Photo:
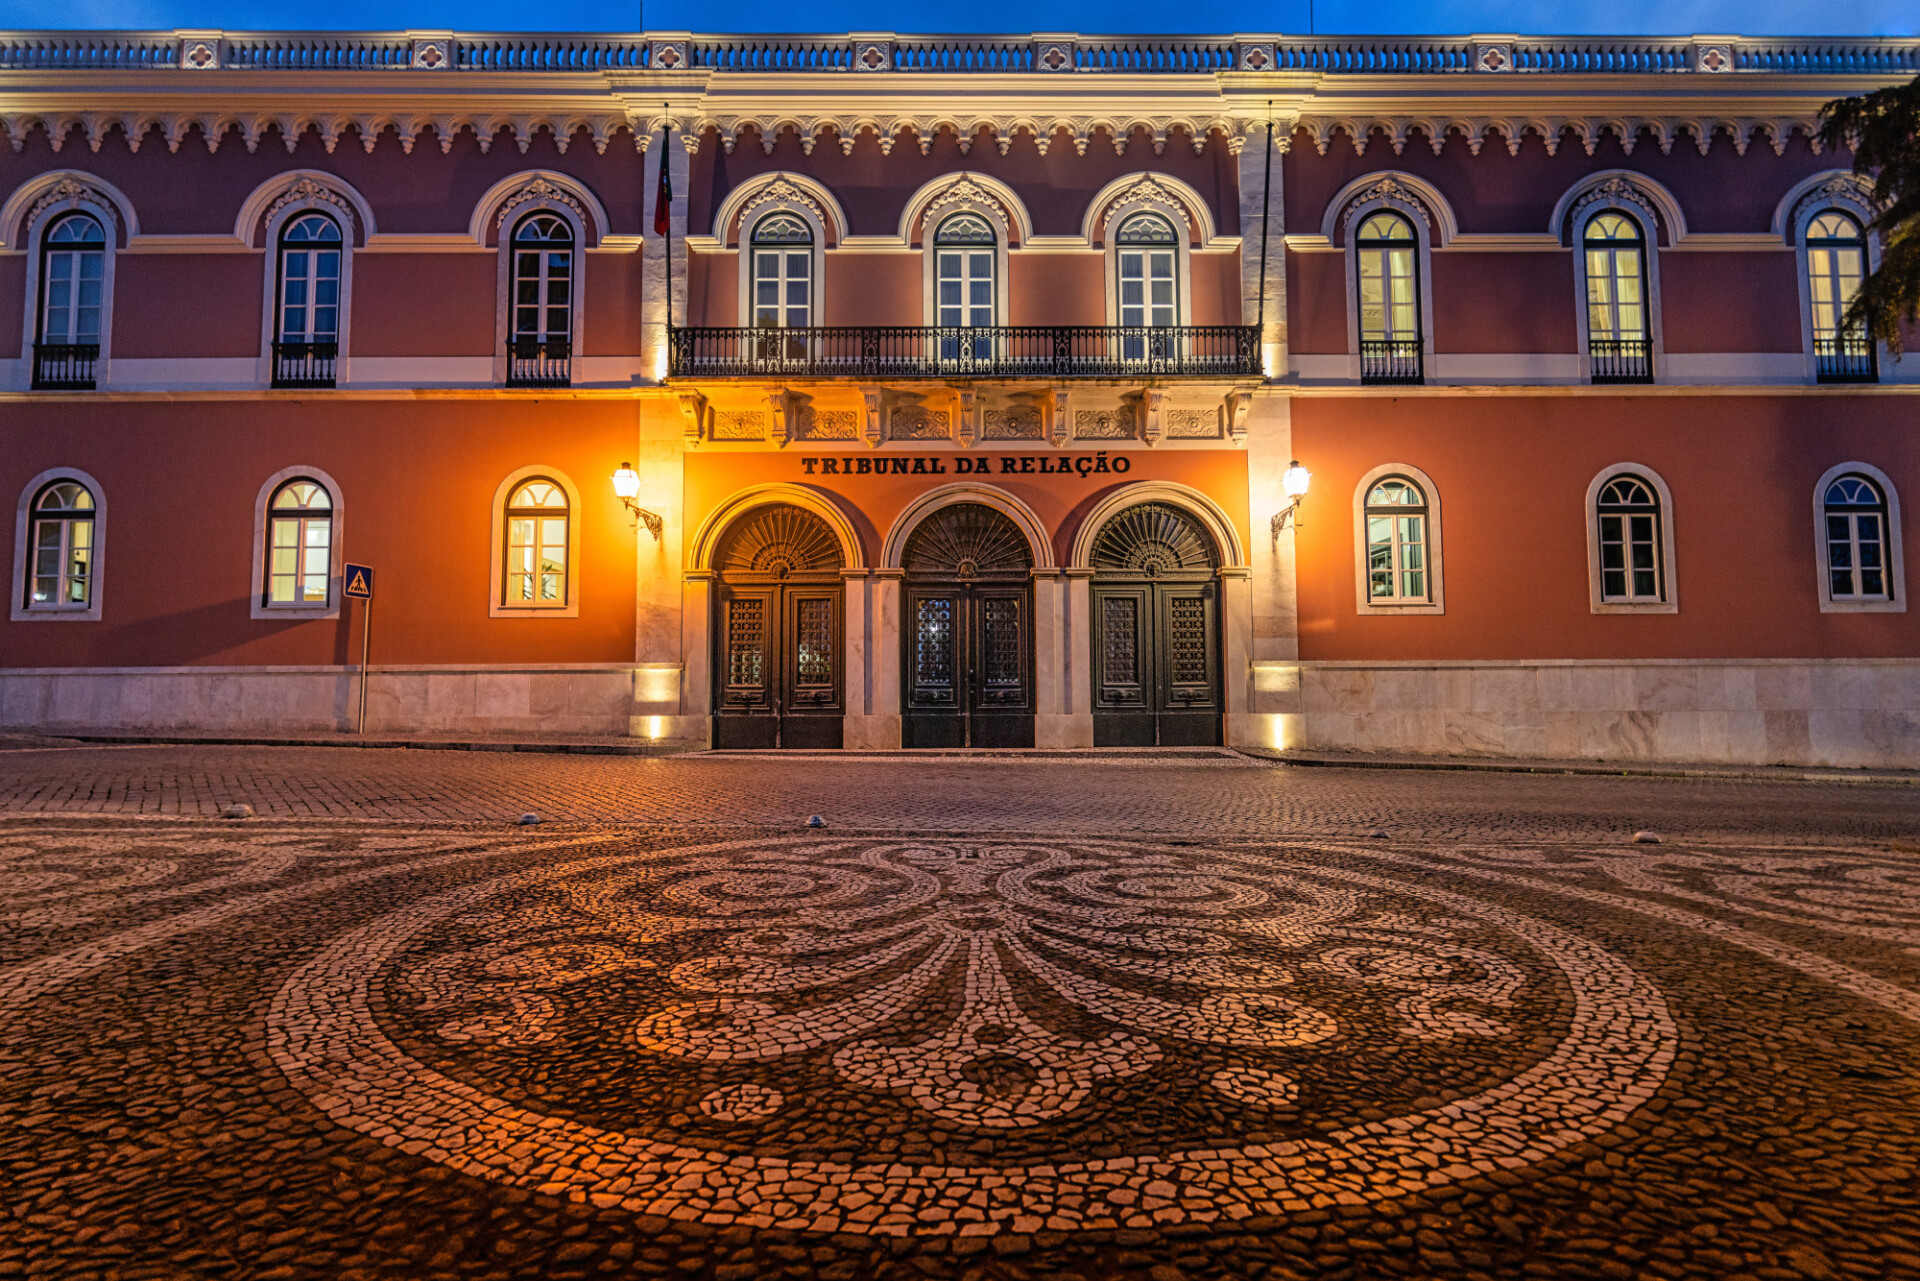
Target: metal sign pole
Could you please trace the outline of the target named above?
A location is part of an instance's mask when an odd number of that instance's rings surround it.
[[[365,735],[368,688],[370,680],[370,670],[368,664],[370,641],[370,623],[372,599],[370,594],[363,603],[363,638],[357,733],[361,736]]]

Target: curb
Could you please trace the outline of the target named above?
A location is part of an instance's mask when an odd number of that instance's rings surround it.
[[[1304,753],[1240,747],[1242,754],[1275,763],[1300,767],[1589,776],[1767,782],[1804,782],[1830,785],[1920,787],[1920,773],[1874,773],[1862,771],[1823,770],[1786,766],[1751,767],[1699,765],[1630,765],[1599,762],[1470,760],[1461,758],[1375,757]]]

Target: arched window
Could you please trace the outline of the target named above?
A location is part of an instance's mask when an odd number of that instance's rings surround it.
[[[1365,509],[1367,601],[1370,605],[1427,604],[1433,599],[1429,554],[1428,498],[1420,486],[1406,477],[1395,475],[1382,478],[1367,493]]]
[[[100,352],[105,263],[105,237],[99,222],[89,214],[75,213],[60,218],[47,229],[41,240],[40,295],[33,384],[36,389],[91,389],[95,384],[95,366]]]
[[[302,477],[287,481],[274,492],[267,511],[267,569],[263,603],[269,607],[325,607],[331,604],[333,501],[325,486],[310,478]]]
[[[1173,327],[1179,323],[1178,241],[1172,225],[1158,214],[1140,213],[1127,218],[1115,234],[1116,255],[1117,319],[1124,330]],[[1166,354],[1166,336],[1128,332],[1121,335],[1122,358],[1132,362]]]
[[[63,479],[45,485],[32,502],[30,544],[31,565],[28,576],[26,607],[32,610],[85,610],[93,603],[96,505],[93,494],[78,481]]]
[[[505,514],[505,564],[503,605],[515,608],[565,608],[569,601],[569,506],[567,493],[556,480],[536,476],[517,485],[508,497]]]
[[[1635,474],[1624,473],[1609,478],[1599,491],[1596,507],[1601,602],[1613,604],[1648,604],[1666,601],[1664,532],[1660,500],[1654,484]]]
[[[329,387],[334,386],[340,324],[343,239],[338,224],[324,214],[310,212],[288,219],[279,236],[273,385],[284,387]]]
[[[1823,496],[1827,574],[1831,599],[1836,602],[1884,601],[1892,598],[1889,576],[1887,502],[1879,487],[1863,475],[1847,474],[1833,479]]]
[[[757,327],[805,328],[811,324],[814,290],[813,271],[813,232],[804,220],[792,213],[776,212],[763,217],[754,227],[751,238],[753,294],[751,323]]]
[[[1625,214],[1606,210],[1593,217],[1585,226],[1583,245],[1591,376],[1594,383],[1648,382],[1652,380],[1652,349],[1647,285],[1645,237],[1638,222]]]
[[[1805,232],[1805,252],[1811,325],[1818,380],[1840,382],[1874,381],[1875,375],[1874,345],[1861,325],[1843,326],[1844,313],[1858,291],[1866,271],[1866,240],[1859,224],[1847,214],[1829,210],[1813,218]]]
[[[933,233],[933,276],[935,280],[935,324],[945,328],[982,328],[993,325],[998,288],[993,267],[995,236],[991,223],[976,213],[955,213]],[[990,348],[974,348],[972,340],[947,336],[941,340],[941,354],[948,358],[990,357]]]
[[[548,212],[535,212],[521,219],[512,233],[511,330],[508,341],[507,383],[511,386],[566,386],[570,384],[571,331],[574,300],[574,237],[572,228],[563,218]]]
[[[1418,275],[1418,241],[1412,224],[1396,213],[1376,212],[1364,220],[1355,235],[1361,377],[1364,384],[1418,384],[1423,378]]]

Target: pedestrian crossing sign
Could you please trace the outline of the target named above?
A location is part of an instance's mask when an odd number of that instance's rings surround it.
[[[344,576],[344,596],[368,600],[372,599],[374,571],[370,566],[346,564]]]

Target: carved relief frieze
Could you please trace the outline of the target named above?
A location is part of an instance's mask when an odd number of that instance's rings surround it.
[[[944,409],[935,409],[920,403],[901,403],[893,406],[888,414],[889,426],[889,439],[897,441],[918,441],[947,440],[952,438],[951,413]]]
[[[1630,204],[1642,210],[1655,226],[1661,221],[1653,202],[1626,178],[1616,175],[1585,192],[1573,203],[1571,213],[1576,223],[1584,210],[1599,204]]]
[[[1343,237],[1350,235],[1352,225],[1363,209],[1379,204],[1384,204],[1417,218],[1432,231],[1433,219],[1424,202],[1402,183],[1389,176],[1384,176],[1354,195],[1348,202],[1342,214],[1341,224]]]
[[[821,409],[809,404],[798,410],[797,427],[797,439],[805,441],[852,441],[860,438],[860,413],[852,409]]]
[[[1164,411],[1167,438],[1187,440],[1216,439],[1220,437],[1220,411],[1216,409],[1179,407]]]
[[[1077,439],[1109,440],[1114,439],[1133,439],[1136,434],[1134,419],[1136,414],[1130,404],[1100,409],[1077,409],[1073,416],[1073,436]]]
[[[766,415],[760,410],[716,409],[713,413],[712,438],[716,441],[763,441],[767,438]]]
[[[310,178],[303,177],[292,184],[270,203],[263,216],[263,225],[271,225],[277,214],[292,205],[307,203],[325,204],[341,216],[350,233],[357,225],[357,214],[351,202],[344,195],[325,185]]]
[[[1005,406],[990,408],[984,411],[982,438],[986,440],[1039,440],[1044,438],[1043,414],[1040,406],[1028,403],[1011,403]]]
[[[1788,230],[1796,234],[1804,222],[1821,207],[1839,204],[1850,208],[1864,219],[1871,220],[1880,210],[1874,198],[1873,184],[1868,180],[1853,174],[1839,174],[1804,194],[1796,201],[1790,217]]]
[[[84,203],[96,209],[110,227],[118,227],[118,212],[114,204],[95,188],[71,176],[62,178],[38,198],[30,209],[24,226],[32,226],[46,213],[60,207],[74,208]]]
[[[582,227],[590,225],[585,209],[573,195],[548,179],[541,176],[524,185],[502,204],[495,219],[496,228],[504,226],[514,211],[525,205],[534,204],[560,205],[570,209],[578,218]]]

